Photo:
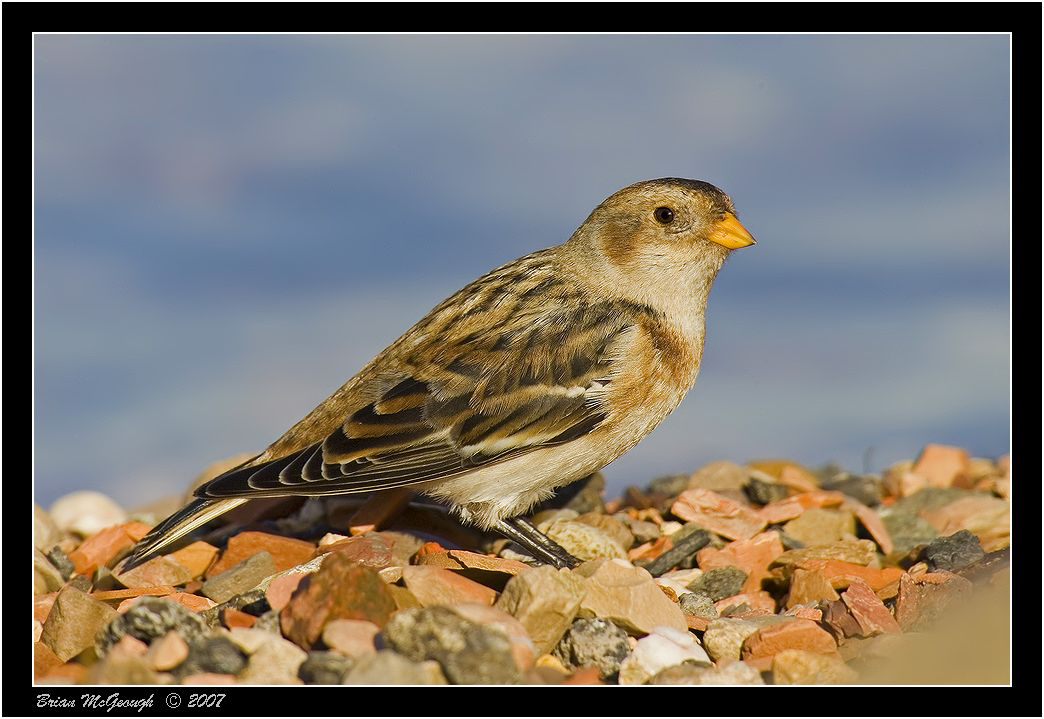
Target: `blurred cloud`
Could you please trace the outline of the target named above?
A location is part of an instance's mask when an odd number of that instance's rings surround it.
[[[444,297],[492,267],[565,239],[603,197],[635,180],[672,175],[705,178],[729,191],[760,244],[731,258],[711,295],[708,347],[697,387],[661,428],[607,471],[614,488],[714,459],[785,455],[813,464],[836,459],[857,470],[869,446],[875,468],[913,454],[926,442],[952,442],[989,457],[1009,450],[1008,38],[1002,35],[734,36],[36,36],[35,40],[36,492],[43,504],[74,488],[95,487],[129,503],[178,491],[209,461],[266,445]]]

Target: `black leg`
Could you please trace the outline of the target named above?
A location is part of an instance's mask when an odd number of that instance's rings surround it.
[[[566,550],[546,536],[525,519],[521,517],[516,517],[508,520],[501,520],[495,528],[503,535],[530,551],[536,557],[558,568],[572,568],[580,564],[580,560],[569,554]]]

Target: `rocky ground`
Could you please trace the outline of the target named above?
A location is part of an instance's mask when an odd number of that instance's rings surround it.
[[[566,488],[532,515],[532,522],[585,563],[570,571],[539,565],[512,543],[459,526],[443,509],[394,490],[365,499],[261,499],[236,509],[221,526],[131,571],[120,574],[119,561],[156,521],[180,505],[181,497],[130,514],[97,492],[78,492],[58,500],[48,511],[34,506],[34,676],[40,684],[842,684],[872,682],[1006,682],[1010,468],[1008,459],[978,459],[957,448],[930,445],[917,457],[877,475],[855,476],[830,466],[815,472],[789,461],[716,462],[689,474],[661,478],[606,503],[600,474]],[[991,616],[995,626],[983,630],[1000,649],[973,672],[958,663],[976,621]],[[959,616],[955,642],[929,642]],[[198,483],[224,469],[215,465]]]

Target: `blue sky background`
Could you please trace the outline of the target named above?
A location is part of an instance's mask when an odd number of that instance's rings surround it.
[[[496,265],[565,240],[598,202],[625,184],[666,175],[708,180],[728,191],[758,244],[731,257],[711,292],[706,351],[698,384],[675,413],[639,446],[606,469],[611,494],[660,474],[690,471],[711,460],[789,457],[814,466],[832,460],[859,471],[868,447],[872,471],[914,454],[927,442],[953,443],[990,458],[1009,451],[1009,40],[1007,36],[63,36],[35,38],[35,491],[41,505],[77,488],[99,489],[130,506],[181,491],[208,462],[266,446],[443,298]]]

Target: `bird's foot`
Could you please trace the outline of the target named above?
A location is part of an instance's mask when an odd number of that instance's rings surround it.
[[[496,530],[529,551],[537,558],[559,569],[566,568],[574,568],[582,562],[572,555],[565,549],[541,532],[526,519],[522,517],[515,517],[510,519],[498,522]]]

